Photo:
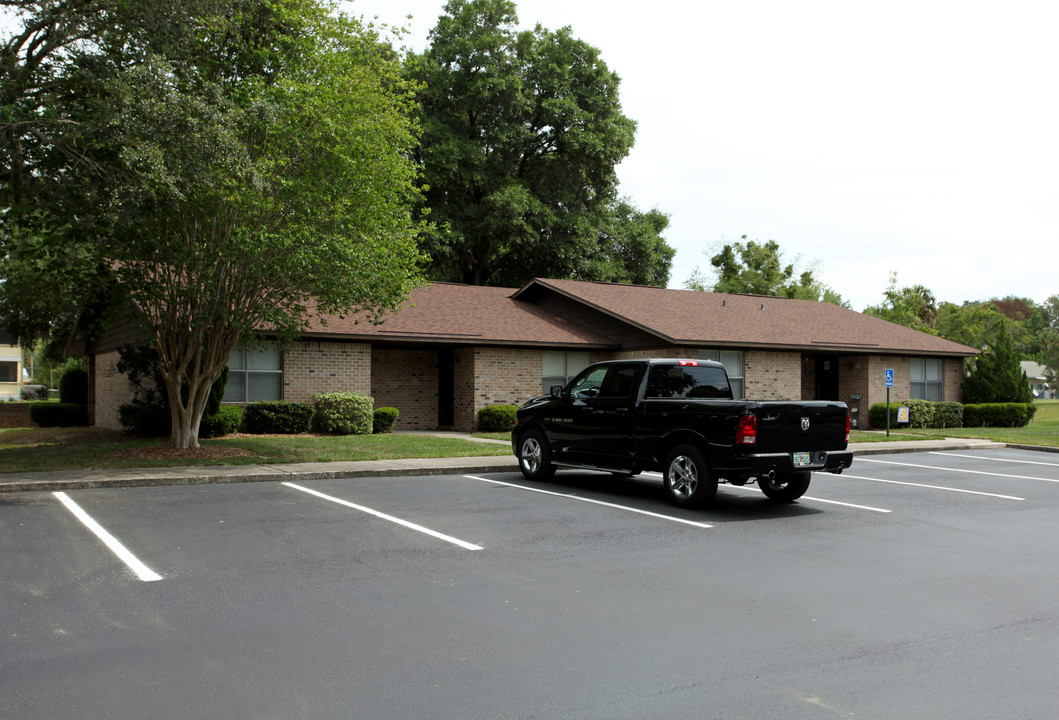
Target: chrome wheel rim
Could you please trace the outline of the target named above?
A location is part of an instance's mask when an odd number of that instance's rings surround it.
[[[521,462],[524,469],[531,474],[536,473],[541,466],[542,452],[541,444],[534,438],[528,438],[523,442],[521,454]]]
[[[672,460],[669,467],[669,486],[673,495],[681,499],[688,499],[694,494],[698,483],[698,475],[696,465],[692,459],[684,455],[679,455]]]

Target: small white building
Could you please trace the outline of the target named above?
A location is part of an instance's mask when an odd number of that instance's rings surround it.
[[[1021,361],[1021,366],[1027,377],[1034,395],[1034,399],[1054,399],[1056,389],[1049,385],[1046,378],[1046,373],[1048,369],[1044,366],[1032,361]]]
[[[21,392],[23,371],[21,350],[7,330],[0,328],[0,401],[21,400]]]

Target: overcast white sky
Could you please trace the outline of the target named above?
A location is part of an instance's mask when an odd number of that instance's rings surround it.
[[[521,26],[572,27],[574,35],[599,48],[604,62],[620,75],[623,111],[639,123],[634,150],[619,168],[621,191],[642,209],[656,207],[672,216],[666,239],[677,250],[670,286],[679,288],[695,267],[709,268],[707,250],[745,234],[751,239],[777,241],[791,259],[818,263],[819,276],[859,310],[880,303],[891,271],[897,271],[899,286],[925,284],[941,300],[958,302],[1016,295],[1039,301],[1059,292],[1059,46],[1059,4],[1051,0],[988,2],[973,0],[899,0],[883,3],[770,0],[519,0],[517,6]],[[445,0],[355,0],[345,6],[350,13],[411,29],[405,44],[421,51]]]

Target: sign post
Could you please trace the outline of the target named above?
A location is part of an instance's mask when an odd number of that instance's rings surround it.
[[[894,369],[885,369],[885,382],[887,399],[886,406],[886,434],[888,438],[890,435],[890,406],[891,400],[890,396],[891,390],[894,386]]]

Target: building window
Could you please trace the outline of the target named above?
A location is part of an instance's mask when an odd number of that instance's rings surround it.
[[[744,356],[742,351],[724,350],[699,350],[698,359],[703,360],[713,360],[723,364],[728,375],[733,398],[738,399],[744,398]]]
[[[910,362],[910,389],[911,399],[919,399],[935,401],[943,401],[943,363],[942,359],[912,358]]]
[[[17,372],[17,362],[0,362],[0,382],[9,383],[13,383],[18,381]]]
[[[591,352],[542,351],[543,367],[543,377],[542,388],[544,394],[548,394],[551,386],[556,385],[564,386],[583,369],[591,364]]]
[[[224,403],[242,403],[262,401],[281,400],[283,383],[282,354],[278,348],[256,346],[249,349],[241,344],[231,354],[228,365],[229,375],[224,398]]]

